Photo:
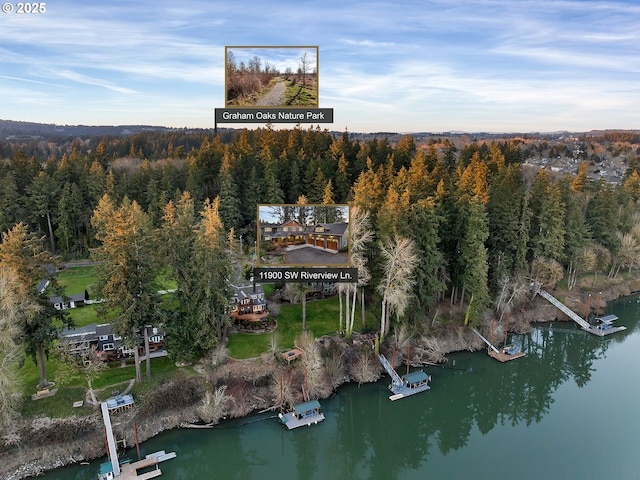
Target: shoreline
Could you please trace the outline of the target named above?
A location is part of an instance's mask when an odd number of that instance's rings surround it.
[[[50,445],[23,446],[19,441],[14,448],[8,449],[0,454],[0,475],[7,480],[18,480],[33,476],[39,476],[49,471],[72,464],[93,461],[104,456],[104,440],[100,432],[101,417],[97,411],[89,416],[52,419],[28,419],[23,424],[29,424],[31,434],[46,437],[49,430],[69,429],[73,434],[67,442]],[[217,367],[210,376],[189,377],[182,380],[193,385],[215,381],[214,385],[223,385],[232,389],[241,384],[234,380],[238,378],[245,382],[253,382],[250,395],[245,392],[245,401],[241,407],[223,413],[226,420],[245,418],[258,412],[278,408],[273,404],[269,379],[283,365],[272,362],[253,371],[260,362],[269,362],[264,357],[255,359],[237,360],[229,358],[227,362]],[[118,420],[124,423],[137,419],[139,442],[143,442],[165,431],[177,428],[190,428],[189,423],[201,428],[214,428],[220,422],[216,421],[209,427],[203,424],[199,412],[199,403],[176,409],[162,409],[156,412],[142,412],[137,406],[132,413],[119,414]],[[583,286],[571,291],[564,289],[551,289],[549,293],[562,297],[563,303],[576,312],[585,311],[587,294],[591,291],[591,307],[596,308],[596,302],[600,302],[600,308],[605,308],[608,302],[640,292],[640,275],[625,279],[602,279],[609,284],[597,289]],[[513,314],[510,321],[510,330],[515,333],[526,333],[537,323],[547,323],[555,321],[571,321],[563,313],[540,297],[536,297],[523,309]],[[444,330],[445,336],[437,338],[446,344],[444,354],[467,350],[476,351],[484,349],[484,343],[469,331],[451,339],[453,331]],[[369,379],[355,379],[351,370],[353,365],[345,366],[344,374],[332,381],[329,389],[322,392],[318,399],[328,399],[342,385],[353,382],[366,383],[377,380],[382,376],[381,368],[376,360],[375,369],[378,373]],[[412,366],[427,366],[429,361],[412,356]],[[125,435],[128,447],[135,445],[132,433]],[[341,346],[340,338],[334,339],[329,343]]]

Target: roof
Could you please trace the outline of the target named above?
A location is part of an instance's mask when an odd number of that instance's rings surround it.
[[[81,327],[75,328],[62,329],[61,336],[66,337],[82,336],[91,335],[95,335],[96,333],[97,324],[92,324]]]
[[[259,296],[264,296],[264,292],[263,287],[259,284],[255,284],[255,292],[253,285],[232,286],[234,289],[234,297],[236,297],[240,300],[254,296],[258,295]]]
[[[316,400],[312,400],[307,402],[296,405],[293,408],[295,411],[301,413],[301,412],[305,412],[316,409],[320,409],[320,405],[318,401]]]
[[[113,473],[113,467],[111,463],[112,462],[105,462],[100,465],[100,474],[104,474]]]
[[[403,379],[408,382],[407,383],[411,384],[420,382],[424,381],[428,379],[428,376],[424,371],[420,370],[418,371],[412,372],[403,376]]]
[[[84,293],[82,294],[73,294],[65,296],[66,301],[77,302],[83,301],[86,299]],[[64,297],[58,296],[50,296],[49,299],[50,303],[64,303],[63,298]]]
[[[320,223],[310,226],[306,233],[326,233],[334,235],[343,235],[347,231],[348,227],[348,223]],[[315,228],[319,226],[324,228],[325,232],[315,232]]]

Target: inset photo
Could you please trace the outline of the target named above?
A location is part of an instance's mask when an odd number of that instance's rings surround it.
[[[258,230],[257,234],[259,251],[258,266],[310,266],[315,267],[338,266],[350,266],[349,247],[349,206],[337,204],[333,205],[258,205]]]
[[[256,47],[226,46],[225,51],[225,104],[226,108],[243,107],[318,107],[318,46],[286,47]]]

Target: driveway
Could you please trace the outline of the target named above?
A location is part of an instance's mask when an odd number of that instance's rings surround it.
[[[290,265],[320,266],[339,265],[347,265],[349,262],[347,253],[345,252],[332,253],[323,251],[312,247],[306,247],[290,251],[285,254],[285,264]]]

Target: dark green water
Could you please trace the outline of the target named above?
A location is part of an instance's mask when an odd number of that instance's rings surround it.
[[[158,450],[177,451],[178,458],[161,464],[162,480],[193,479],[472,479],[640,479],[640,305],[636,296],[610,304],[608,312],[617,314],[628,329],[601,340],[567,323],[536,327],[529,335],[512,338],[528,353],[525,357],[503,365],[481,352],[449,355],[448,368],[431,368],[432,390],[397,402],[388,401],[387,378],[373,385],[345,385],[332,399],[321,401],[327,419],[321,424],[286,432],[273,418],[246,424],[260,416],[226,424],[214,430],[178,430],[167,432],[141,445],[144,454]],[[45,479],[95,479],[99,461],[90,465],[70,467],[46,474]]]

